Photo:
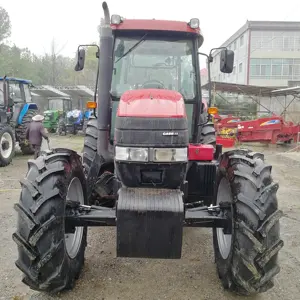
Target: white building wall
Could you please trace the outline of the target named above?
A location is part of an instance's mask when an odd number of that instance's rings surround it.
[[[212,81],[242,84],[246,84],[262,86],[266,86],[287,87],[291,81],[300,81],[300,22],[253,22],[249,21],[224,43],[222,46],[227,47],[235,52],[235,62],[233,74],[224,74],[219,71],[219,65],[220,61],[219,52],[215,53],[214,61],[211,66]],[[239,65],[242,64],[240,70]],[[250,48],[249,45],[249,38],[250,40]]]
[[[249,84],[252,85],[266,86],[287,87],[289,81],[300,81],[300,29],[297,31],[284,31],[284,29],[280,31],[268,31],[256,30],[251,32],[250,70],[250,74]]]
[[[232,74],[225,74],[220,72],[220,52],[217,52],[214,56],[214,60],[211,66],[212,81],[231,83],[247,84],[248,64],[249,35],[249,30],[246,30],[232,39],[222,46],[234,51],[235,55],[234,56],[234,68]]]

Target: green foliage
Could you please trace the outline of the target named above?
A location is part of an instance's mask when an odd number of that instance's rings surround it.
[[[79,85],[93,85],[95,84],[98,61],[96,57],[96,47],[87,48],[85,68],[80,72],[75,72],[74,68],[76,63],[76,57],[71,58],[63,56],[56,52],[54,40],[52,43],[52,53],[48,53],[42,56],[38,56],[33,53],[27,48],[20,48],[15,45],[11,46],[1,42],[6,38],[10,36],[11,30],[11,26],[9,16],[5,10],[0,7],[0,76],[4,76],[4,75],[32,80],[34,85]]]
[[[11,24],[9,16],[6,10],[2,7],[0,7],[0,45],[6,38],[10,37],[11,33]]]

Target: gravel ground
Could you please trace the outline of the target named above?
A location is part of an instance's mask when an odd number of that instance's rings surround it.
[[[17,154],[11,166],[0,169],[0,199],[1,203],[0,216],[0,225],[2,229],[2,245],[0,249],[0,263],[2,272],[0,272],[0,299],[63,299],[67,300],[76,299],[99,299],[112,300],[141,299],[145,300],[160,299],[198,299],[205,300],[242,299],[242,298],[223,291],[215,269],[211,229],[185,228],[184,235],[183,256],[181,260],[157,260],[123,259],[115,258],[115,228],[93,228],[89,230],[88,243],[84,270],[73,291],[52,297],[29,290],[21,281],[21,273],[14,265],[17,255],[16,246],[11,237],[16,225],[16,214],[13,208],[13,204],[18,201],[20,190],[19,179],[25,175],[27,168],[26,160],[29,158]],[[278,155],[276,148],[270,149],[262,148],[259,150],[265,152],[269,163],[273,165],[273,177],[281,184],[278,192],[280,207],[284,212],[284,216],[281,221],[281,231],[285,245],[280,254],[281,273],[276,277],[275,288],[255,298],[248,297],[247,299],[273,300],[280,299],[288,300],[299,299],[300,287],[300,230],[300,174],[299,169],[300,157],[295,154],[286,156]],[[80,152],[82,148],[82,137],[53,137],[51,145],[62,147],[66,146]]]

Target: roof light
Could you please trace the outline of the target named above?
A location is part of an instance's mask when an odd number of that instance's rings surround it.
[[[111,24],[115,25],[119,25],[122,21],[122,17],[119,15],[112,15],[111,18]]]
[[[200,22],[198,18],[192,18],[188,24],[189,24],[189,25],[192,29],[196,29],[200,27]]]

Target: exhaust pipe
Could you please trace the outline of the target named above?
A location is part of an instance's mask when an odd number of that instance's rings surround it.
[[[107,161],[112,160],[112,154],[109,150],[110,125],[111,123],[111,105],[110,92],[112,76],[113,58],[113,39],[112,30],[110,26],[110,15],[107,3],[103,1],[102,6],[104,14],[104,19],[105,20],[101,19],[100,31],[100,55],[99,60],[98,97],[97,113],[98,127],[98,135],[97,152]]]

